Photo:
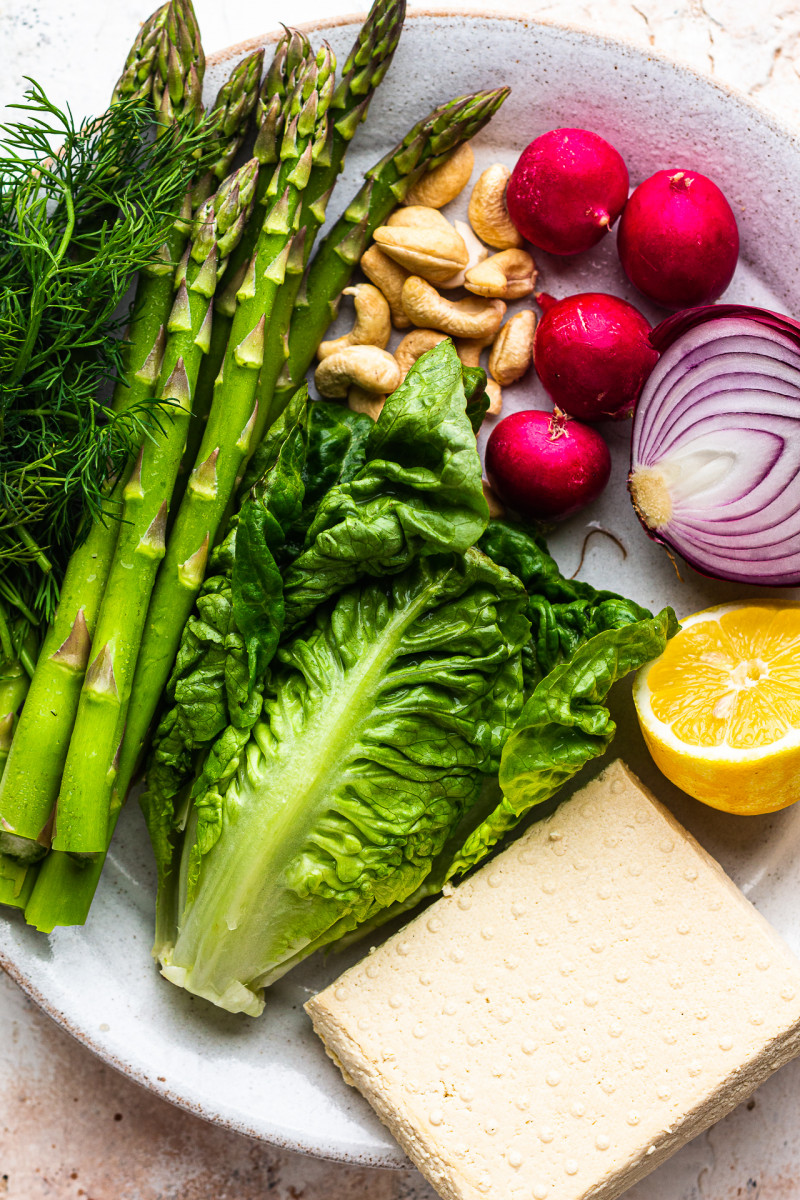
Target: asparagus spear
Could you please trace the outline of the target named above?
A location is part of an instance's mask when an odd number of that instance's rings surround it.
[[[0,715],[0,733],[0,780],[2,777],[12,742],[17,712],[26,695],[30,676],[19,659],[4,662],[0,671]],[[31,893],[37,868],[37,863],[19,863],[8,855],[0,854],[0,905],[24,908]]]
[[[239,62],[234,68],[219,92],[209,114],[212,133],[207,146],[207,153],[213,156],[208,168],[192,186],[192,205],[195,210],[230,173],[233,160],[244,142],[251,114],[257,101],[264,59],[264,48],[258,48]]]
[[[150,594],[165,547],[166,516],[181,456],[201,357],[208,346],[212,316],[212,299],[225,257],[241,235],[253,197],[259,165],[253,159],[230,177],[201,209],[195,221],[190,249],[178,270],[179,286],[170,317],[158,398],[173,405],[165,410],[161,433],[144,442],[134,471],[124,489],[124,512],[116,552],[105,589],[56,806],[53,849],[84,855],[105,851],[109,804],[114,774],[114,759],[121,735]]]
[[[341,292],[348,283],[370,237],[423,174],[441,164],[452,150],[478,133],[500,107],[510,91],[505,87],[457,98],[437,109],[415,126],[395,148],[367,172],[365,184],[322,242],[309,267],[291,317],[285,363],[272,397],[271,416],[278,415],[302,381],[328,326],[335,317]]]
[[[301,197],[308,180],[333,89],[334,58],[329,48],[325,47],[297,69],[294,91],[287,101],[287,118],[280,148],[280,162],[266,192],[270,204],[239,294],[223,367],[216,384],[211,412],[198,455],[169,543],[151,602],[134,685],[135,703],[131,710],[121,750],[116,803],[123,799],[142,749],[158,700],[168,677],[185,623],[203,578],[208,550],[213,544],[244,461],[253,446],[252,433],[257,411],[255,397],[259,371],[262,365],[265,327],[286,271],[286,263],[297,247]]]
[[[206,139],[204,159],[209,165],[195,177],[187,194],[182,218],[178,219],[161,253],[161,258],[148,275],[143,274],[139,281],[131,326],[137,343],[141,345],[137,360],[135,351],[131,360],[132,380],[118,385],[114,401],[127,407],[140,402],[150,394],[154,382],[146,366],[148,348],[157,344],[172,301],[172,269],[185,249],[188,226],[186,218],[189,212],[194,213],[230,170],[231,163],[244,142],[250,118],[257,101],[264,57],[264,48],[259,48],[238,63],[220,90],[208,115],[209,133]],[[201,366],[192,419],[187,437],[187,453],[192,462],[199,444],[210,401],[210,386],[205,363],[209,355],[216,360],[215,375],[219,368],[220,357],[217,351],[221,336],[214,321],[212,328],[212,342]],[[223,352],[228,332],[223,328],[221,332]]]
[[[131,94],[151,97],[155,116],[161,132],[165,133],[176,123],[196,123],[202,115],[202,86],[205,62],[198,26],[191,0],[170,0],[147,19],[129,54],[125,69],[114,90],[112,100]],[[172,302],[174,264],[183,252],[187,234],[186,223],[178,222],[161,252],[159,261],[140,276],[129,331],[125,376],[115,387],[113,402],[116,411],[123,411],[149,399],[158,374],[163,343],[163,324]],[[150,68],[149,80],[139,78],[148,64]]]
[[[23,901],[25,922],[41,932],[50,933],[58,926],[81,925],[85,923],[95,894],[105,860],[104,854],[88,860],[79,860],[66,853],[51,851],[43,860],[31,866],[35,874],[29,886],[26,880],[20,896]],[[111,821],[110,830],[115,822]]]
[[[262,84],[257,107],[257,130],[253,152],[261,167],[256,198],[256,212],[260,213],[273,174],[263,169],[278,162],[288,97],[295,85],[297,70],[313,52],[305,35],[295,29],[287,29],[276,45],[272,61]],[[236,297],[255,249],[260,230],[259,222],[253,221],[245,231],[242,240],[229,261],[226,285],[215,298],[215,319],[212,332],[212,341],[198,380],[196,412],[187,443],[186,461],[193,464],[204,433],[204,425],[211,407],[214,386],[224,359],[237,302]]]
[[[252,255],[258,230],[256,222],[250,222],[226,267],[226,284],[224,289],[218,289],[215,299],[215,312],[209,349],[202,362],[197,386],[192,421],[189,429],[184,457],[185,463],[193,463],[200,445],[211,404],[214,384],[224,357],[238,290],[248,261]],[[265,52],[261,48],[240,63],[219,94],[214,107],[228,114],[222,120],[223,130],[229,125],[232,114],[236,113],[238,120],[235,136],[236,140],[205,176],[215,174],[220,177],[220,166],[225,162],[230,163],[244,139],[249,119],[259,99],[259,88]],[[255,208],[257,212],[272,173],[260,169],[257,187]],[[267,165],[262,152],[255,154],[261,167],[274,164],[277,160],[277,145],[273,156]],[[200,181],[193,187],[193,199],[203,194],[204,181]],[[182,497],[186,484],[179,479],[176,491],[177,500]],[[284,50],[291,36],[288,32],[279,44],[279,50]],[[274,62],[263,85],[265,90],[274,71]],[[263,99],[258,108],[263,109]]]
[[[308,38],[298,30],[288,28],[276,45],[273,57],[260,89],[256,112],[257,131],[253,148],[253,153],[261,167],[256,196],[256,207],[258,212],[269,202],[273,183],[271,173],[262,169],[267,166],[274,166],[280,161],[282,141],[290,115],[291,99],[299,79],[307,70],[313,51]],[[261,231],[260,223],[256,221],[247,228],[238,247],[231,257],[228,270],[230,277],[236,278],[243,274],[254,254]],[[227,315],[232,319],[234,312],[232,307]]]
[[[347,148],[358,127],[365,119],[374,92],[387,73],[402,32],[406,7],[405,0],[375,0],[344,65],[341,78],[332,97],[330,109],[331,117],[328,134],[331,149],[316,164],[303,200],[303,215],[311,213],[313,221],[317,219],[312,211],[322,197],[327,197],[342,168]]]
[[[202,111],[202,88],[205,65],[205,58],[201,41],[199,27],[191,0],[172,0],[168,10],[163,33],[158,45],[157,56],[158,68],[153,75],[152,99],[161,124],[166,127],[188,118],[198,119]]]
[[[110,488],[107,520],[93,522],[88,534],[72,555],[63,580],[58,611],[46,634],[0,786],[0,850],[29,861],[43,856],[49,843],[48,821],[57,793],[96,620],[116,542],[123,480]],[[163,95],[169,95],[167,72],[171,77],[172,92],[177,93],[176,74],[183,69],[185,80],[182,86],[183,106],[176,111],[176,118],[196,119],[203,59],[190,0],[171,0],[146,21],[132,49],[117,89],[123,95],[135,84],[142,97],[158,97],[154,120],[164,108]],[[113,404],[119,412],[150,397],[158,376],[164,342],[162,325],[172,298],[172,267],[162,263],[160,273],[139,282],[128,361],[128,385],[118,384]]]
[[[117,383],[113,404],[118,411],[132,407],[150,398],[159,370],[164,338],[164,325],[172,305],[174,268],[185,250],[191,217],[214,188],[214,179],[221,181],[229,172],[230,165],[244,139],[249,118],[256,101],[263,60],[263,50],[257,50],[235,66],[229,78],[221,89],[209,114],[209,131],[205,146],[207,166],[191,183],[183,209],[161,251],[159,261],[140,276],[131,320],[125,379]],[[198,106],[192,104],[181,111],[179,120],[196,119],[199,114]],[[196,73],[196,63],[189,63],[186,76],[193,79]],[[193,89],[187,87],[186,95],[194,95]],[[178,45],[187,41],[185,36],[178,39]],[[163,115],[163,98],[158,111]]]
[[[33,889],[38,863],[32,862],[22,863],[8,855],[0,853],[0,905],[22,908],[26,906]],[[15,713],[13,709],[0,719],[0,777],[1,779],[11,745],[15,722]]]
[[[172,5],[169,1],[155,11],[143,24],[130,50],[122,73],[112,93],[112,103],[127,99],[146,99],[152,95],[154,77],[156,66],[155,61],[160,49]]]
[[[318,232],[324,221],[327,203],[343,164],[349,144],[366,115],[373,95],[389,68],[402,32],[406,6],[405,0],[375,0],[349,54],[331,102],[324,145],[316,157],[302,203],[300,227],[304,232],[302,250],[287,263],[287,277],[273,311],[267,335],[258,392],[259,410],[254,439],[256,445],[277,414],[271,411],[272,396],[287,353],[287,335],[294,305],[300,288],[303,272],[309,258]]]

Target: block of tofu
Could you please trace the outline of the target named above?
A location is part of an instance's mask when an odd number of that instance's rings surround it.
[[[777,1068],[800,1052],[800,963],[716,863],[642,786],[621,762],[617,762],[484,868],[427,910],[305,1006],[329,1053],[389,1127],[409,1156],[445,1199],[612,1200],[691,1138],[732,1109]]]

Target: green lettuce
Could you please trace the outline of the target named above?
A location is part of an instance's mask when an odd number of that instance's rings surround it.
[[[530,529],[501,520],[493,520],[480,540],[479,546],[488,556],[514,573],[523,582],[529,597],[527,613],[532,625],[531,641],[523,651],[523,666],[527,695],[555,667],[570,658],[582,644],[604,630],[616,629],[648,619],[652,615],[636,603],[610,591],[599,591],[586,582],[566,579],[562,576],[543,539]]]
[[[215,551],[194,613],[187,623],[166,693],[167,705],[155,732],[142,803],[162,879],[172,868],[171,832],[174,813],[186,804],[185,789],[200,765],[192,794],[200,795],[210,781],[226,784],[238,767],[239,756],[262,706],[261,682],[285,628],[295,630],[316,607],[364,575],[388,575],[403,570],[419,555],[466,550],[484,531],[488,518],[471,420],[483,408],[482,371],[465,374],[451,342],[445,342],[420,359],[384,407],[378,422],[332,403],[308,403],[307,389],[302,387],[260,446],[239,493],[241,506],[223,543]]]
[[[482,368],[462,367],[462,372],[466,401],[466,410],[473,432],[477,435],[490,406],[490,398],[486,390],[487,374]]]
[[[450,831],[475,798],[484,774],[496,768],[500,750],[521,706],[520,650],[529,635],[524,592],[518,580],[474,549],[464,554],[422,557],[404,573],[351,588],[317,612],[312,627],[279,648],[266,685],[262,715],[254,727],[235,774],[223,790],[212,785],[194,799],[170,896],[162,895],[158,937],[163,972],[169,979],[234,1011],[260,1012],[262,990],[333,927],[350,928],[415,891],[430,870]]]
[[[278,565],[290,530],[302,511],[305,494],[302,472],[306,455],[305,418],[307,396],[301,393],[288,410],[289,419],[282,421],[282,435],[275,445],[275,455],[264,476],[253,488],[241,507],[233,536],[235,540],[231,556],[231,594],[233,622],[244,643],[248,666],[247,688],[249,693],[269,663],[276,649],[285,618],[282,576]]]
[[[668,639],[679,629],[672,609],[665,609],[656,616],[602,631],[581,645],[568,660],[552,670],[534,689],[504,746],[499,771],[499,784],[502,794],[496,806],[471,831],[447,868],[446,879],[462,873],[480,862],[501,838],[518,825],[535,807],[551,797],[588,762],[606,752],[617,727],[604,703],[613,684],[663,652]]]
[[[540,682],[525,704],[503,746],[498,775],[486,779],[473,804],[464,811],[417,890],[403,901],[370,917],[344,944],[355,940],[439,893],[445,884],[481,863],[502,839],[552,797],[590,761],[606,752],[617,729],[605,702],[612,685],[664,651],[668,639],[679,629],[671,608],[654,617],[646,616],[594,634]],[[560,587],[556,578],[550,577],[554,590]],[[525,611],[530,612],[530,596]]]
[[[504,745],[498,773],[486,778],[476,798],[453,827],[427,876],[411,896],[373,915],[351,934],[343,931],[343,947],[437,895],[447,883],[481,863],[520,823],[530,818],[590,761],[606,752],[616,730],[605,701],[613,684],[661,653],[678,627],[670,608],[653,618],[647,610],[623,597],[562,576],[541,535],[519,525],[493,519],[479,542],[481,550],[521,579],[527,591],[526,614],[531,622],[531,636],[521,652],[525,705]]]
[[[421,357],[386,403],[367,440],[365,464],[350,482],[334,487],[322,499],[307,534],[304,549],[284,574],[287,627],[296,627],[320,603],[365,574],[380,577],[403,569],[418,556],[450,550],[463,552],[478,541],[488,522],[488,510],[481,486],[481,469],[475,438],[469,418],[461,364],[451,342],[446,340]]]
[[[587,762],[605,751],[615,731],[605,700],[614,682],[660,653],[677,626],[669,609],[656,617],[626,598],[563,578],[537,533],[501,520],[488,523],[475,437],[486,407],[484,373],[463,371],[450,341],[419,359],[376,421],[298,393],[258,451],[240,490],[236,512],[186,627],[148,769],[143,805],[159,865],[156,950],[166,977],[232,1011],[259,1012],[263,988],[319,947],[357,936],[417,904],[478,863]]]

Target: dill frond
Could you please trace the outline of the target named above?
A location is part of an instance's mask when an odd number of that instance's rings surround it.
[[[21,112],[20,120],[0,126],[0,602],[8,609],[49,621],[57,604],[59,582],[72,548],[90,518],[116,519],[104,509],[107,479],[120,471],[143,437],[165,418],[154,401],[119,415],[107,400],[122,371],[122,335],[126,313],[123,303],[136,272],[153,263],[181,207],[187,181],[197,169],[205,131],[202,124],[177,126],[154,138],[152,108],[145,100],[124,100],[112,105],[101,118],[75,122],[71,112],[51,103],[40,86],[33,80],[23,103],[11,106]]]

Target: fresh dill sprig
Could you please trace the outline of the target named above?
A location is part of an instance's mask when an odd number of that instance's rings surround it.
[[[178,125],[154,139],[152,106],[138,99],[115,102],[101,118],[76,122],[70,111],[56,107],[32,79],[18,121],[0,126],[0,604],[40,620],[52,618],[61,575],[80,527],[104,514],[108,478],[119,471],[158,418],[155,401],[118,414],[107,402],[112,386],[122,371],[121,305],[135,272],[154,262],[180,207],[187,179],[197,170],[203,125]]]

